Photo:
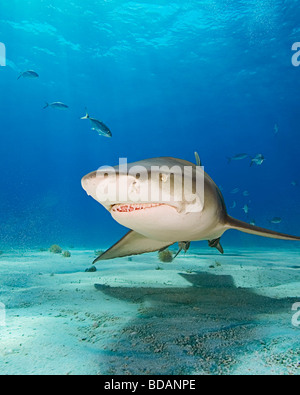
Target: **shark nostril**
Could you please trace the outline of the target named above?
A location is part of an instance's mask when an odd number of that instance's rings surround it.
[[[136,180],[134,180],[131,184],[130,187],[130,191],[132,192],[136,192],[137,194],[140,190],[140,183]]]

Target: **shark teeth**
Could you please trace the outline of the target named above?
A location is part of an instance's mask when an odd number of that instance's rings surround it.
[[[112,211],[114,212],[118,212],[125,213],[137,211],[160,206],[163,204],[158,203],[154,203],[152,204],[121,204],[115,205],[112,207]]]

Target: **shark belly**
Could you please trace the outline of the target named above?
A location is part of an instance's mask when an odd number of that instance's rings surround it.
[[[166,205],[160,205],[158,206],[135,210],[131,212],[121,212],[116,209],[111,211],[112,217],[120,224],[150,239],[175,243],[179,241],[190,241],[207,240],[207,234],[211,235],[212,239],[219,237],[224,233],[224,227],[215,228],[219,223],[218,218],[214,221],[201,212],[199,213],[187,213],[183,215],[177,211],[174,207]]]

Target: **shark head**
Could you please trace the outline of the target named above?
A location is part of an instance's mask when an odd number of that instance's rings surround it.
[[[171,158],[156,158],[128,164],[123,163],[115,167],[104,167],[85,176],[82,180],[82,186],[85,191],[108,210],[116,221],[122,225],[150,238],[174,242],[180,240],[183,234],[190,239],[194,237],[199,228],[204,207],[204,172],[202,168],[189,162]]]

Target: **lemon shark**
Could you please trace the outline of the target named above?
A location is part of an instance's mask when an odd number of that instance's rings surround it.
[[[125,166],[105,167],[91,173],[82,178],[82,186],[85,191],[108,210],[115,221],[131,230],[119,241],[97,258],[94,262],[128,256],[163,250],[176,243],[180,246],[177,254],[182,250],[187,251],[191,242],[204,240],[208,241],[210,247],[216,248],[222,253],[224,252],[220,242],[222,235],[228,230],[232,229],[255,235],[276,239],[291,240],[300,240],[300,237],[280,233],[245,223],[228,215],[223,196],[220,190],[201,165],[199,157],[196,153],[196,165],[188,161],[169,157],[154,158],[132,163]],[[191,185],[191,192],[183,193],[183,185]],[[189,168],[189,172],[184,171]],[[149,193],[151,188],[151,198]]]

